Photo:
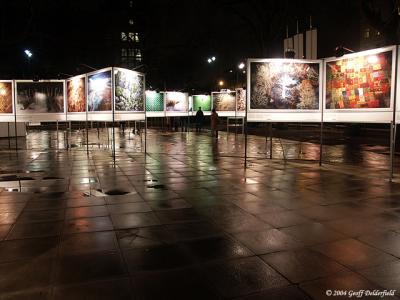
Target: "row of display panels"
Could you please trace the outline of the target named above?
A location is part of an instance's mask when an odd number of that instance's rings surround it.
[[[207,115],[212,107],[216,109],[220,116],[243,116],[247,106],[247,121],[252,122],[334,122],[387,123],[393,121],[396,85],[400,88],[399,78],[396,73],[396,59],[399,52],[396,45],[346,55],[342,57],[318,60],[268,59],[249,59],[247,63],[247,98],[243,90],[237,91],[215,92],[211,96],[203,95],[196,95],[189,97],[186,93],[174,92],[157,93],[151,92],[145,93],[145,80],[143,74],[120,68],[108,68],[62,81],[57,80],[37,82],[16,80],[0,82],[0,117],[2,121],[12,121],[15,112],[18,121],[91,120],[110,120],[114,116],[115,120],[128,120],[143,119],[147,116],[169,116],[194,115],[200,105]],[[400,101],[396,103],[396,121],[400,119]]]
[[[186,116],[195,115],[200,108],[205,115],[210,115],[213,108],[217,111],[220,116],[245,116],[246,92],[244,89],[238,89],[234,91],[229,90],[217,92],[212,92],[211,95],[194,95],[189,97],[187,93],[177,92],[166,92],[146,91],[146,116],[151,117],[176,116]]]
[[[242,89],[235,91],[213,92],[212,96],[206,95],[196,95],[188,97],[188,93],[176,92],[166,92],[158,93],[154,91],[145,91],[145,82],[143,74],[125,69],[119,68],[107,68],[91,73],[77,76],[64,80],[51,80],[34,82],[26,80],[8,80],[0,81],[0,121],[11,122],[16,118],[18,122],[74,121],[111,121],[114,114],[114,120],[144,120],[146,115],[150,117],[177,116],[185,116],[194,115],[201,106],[205,115],[210,114],[212,106],[216,108],[222,116],[231,116],[240,115],[244,116],[245,98],[246,92]]]
[[[114,115],[114,120],[145,120],[145,79],[144,74],[121,68],[106,68],[94,72],[73,77],[66,80],[45,80],[41,81],[21,80],[6,80],[0,81],[0,120],[6,122],[14,121],[21,122],[71,121],[93,120],[102,121],[111,121]]]
[[[388,123],[394,120],[394,109],[395,85],[400,86],[396,79],[396,55],[398,55],[397,46],[390,46],[322,60],[265,59],[249,59],[247,63],[247,104],[248,110],[246,119],[250,122],[321,122]],[[399,113],[396,118],[400,121],[400,101],[397,101],[396,109]]]

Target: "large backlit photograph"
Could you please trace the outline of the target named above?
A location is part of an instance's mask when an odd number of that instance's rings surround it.
[[[188,99],[186,94],[185,93],[177,92],[167,92],[166,94],[165,92],[166,111],[175,112],[187,112],[188,110]]]
[[[382,53],[367,55],[363,55],[326,62],[326,109],[363,109],[386,108],[390,108],[391,90],[392,56],[392,51],[387,51]]]
[[[235,90],[230,92],[222,92],[212,93],[212,97],[213,107],[216,111],[235,111],[236,109],[236,94]]]
[[[95,112],[108,111],[112,111],[112,99],[111,76],[111,70],[93,74],[88,76],[88,111]]]
[[[319,90],[320,84],[319,63],[286,62],[278,61],[271,61],[267,62],[251,62],[250,67],[250,96],[250,109],[276,109],[299,110],[314,110],[319,108]]]
[[[86,95],[85,82],[85,78],[84,76],[82,77],[76,77],[72,78],[69,80],[67,80],[67,102],[68,112],[85,112],[86,110]]]
[[[163,94],[155,91],[146,91],[146,111],[153,112],[157,112],[164,111],[164,99]]]
[[[13,112],[12,101],[12,82],[0,82],[0,113],[11,113]]]
[[[193,110],[196,111],[201,107],[202,110],[205,111],[211,111],[211,96],[209,95],[193,95],[192,100],[193,98]]]
[[[144,111],[144,77],[140,74],[136,72],[128,70],[120,69],[115,70],[115,111]]]
[[[17,100],[17,113],[20,114],[47,113],[64,113],[64,82],[16,82]]]

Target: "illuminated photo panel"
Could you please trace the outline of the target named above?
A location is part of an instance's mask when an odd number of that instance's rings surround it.
[[[320,97],[319,93],[320,87],[320,63],[302,62],[297,61],[290,62],[282,60],[271,60],[262,62],[250,62],[250,105],[249,109],[266,110],[318,110]]]
[[[115,78],[115,111],[138,112],[143,112],[144,110],[145,93],[144,88],[144,78],[141,74],[131,70],[116,68],[114,72]]]
[[[103,71],[92,75],[88,75],[88,111],[93,112],[112,111],[112,95],[111,70],[106,70],[108,71]]]
[[[245,111],[246,107],[246,90],[244,89],[236,89],[236,110],[239,111]]]
[[[378,53],[362,54],[326,62],[326,98],[325,109],[375,109],[390,108],[391,102],[393,50]]]
[[[0,114],[12,114],[13,112],[13,103],[12,82],[0,82]]]
[[[194,112],[198,111],[199,107],[201,107],[202,111],[211,111],[212,107],[211,106],[211,96],[209,95],[194,95],[192,96],[193,102],[193,110]]]
[[[236,109],[236,92],[234,91],[227,91],[225,92],[213,92],[212,95],[213,108],[218,112],[219,111],[233,111],[233,113]]]
[[[153,112],[160,112],[164,111],[164,98],[163,94],[155,91],[146,91],[146,111]]]
[[[86,112],[86,85],[85,76],[77,76],[67,80],[67,111],[73,113],[77,113]]]
[[[16,82],[17,106],[16,113],[22,115],[41,113],[64,113],[64,81],[45,81],[43,82]]]
[[[166,109],[166,111],[171,112],[188,112],[188,99],[187,94],[180,92],[167,92],[163,95],[165,95]]]

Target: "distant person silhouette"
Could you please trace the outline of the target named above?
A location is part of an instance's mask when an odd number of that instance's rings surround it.
[[[219,124],[218,114],[216,112],[215,108],[212,109],[211,118],[211,124],[212,136],[215,136],[215,138],[218,138],[218,122]]]
[[[203,126],[204,120],[204,114],[202,110],[201,111],[201,107],[199,107],[197,112],[196,113],[196,132],[201,132]]]

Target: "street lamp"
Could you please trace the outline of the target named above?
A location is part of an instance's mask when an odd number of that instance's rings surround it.
[[[238,66],[238,67],[240,70],[244,69],[245,65],[243,62],[240,62]]]
[[[216,57],[214,56],[207,58],[207,62],[210,63],[214,62],[215,60],[216,62]]]
[[[32,57],[33,55],[33,54],[29,49],[25,49],[24,51],[25,55],[29,58],[28,59]]]
[[[221,88],[224,84],[224,81],[222,80],[221,79],[218,83],[218,84]]]

